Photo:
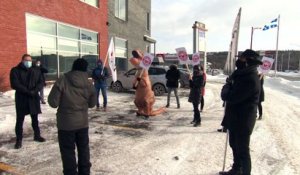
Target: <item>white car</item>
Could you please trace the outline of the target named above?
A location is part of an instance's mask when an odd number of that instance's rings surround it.
[[[158,96],[160,96],[167,92],[166,84],[166,80],[165,75],[167,71],[168,70],[164,67],[161,67],[151,66],[148,71],[151,83],[152,83],[152,91],[153,89],[155,95]],[[116,92],[120,92],[124,90],[129,90],[133,89],[133,82],[135,78],[135,74],[137,70],[138,69],[134,68],[126,72],[122,71],[118,72],[117,79],[117,80],[114,84],[111,79],[111,78],[107,81],[110,86],[111,86],[112,90]]]

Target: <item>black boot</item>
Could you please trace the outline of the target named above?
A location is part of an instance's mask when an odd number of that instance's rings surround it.
[[[196,121],[193,126],[196,127],[200,126],[201,124],[201,122],[200,121]]]
[[[17,138],[16,143],[14,147],[16,149],[20,149],[22,146],[22,139],[18,139]]]
[[[180,104],[178,104],[177,106],[178,110],[180,108]]]
[[[259,115],[258,120],[261,120],[262,119],[262,115]]]
[[[219,172],[219,175],[242,175],[242,172],[240,168],[239,169],[235,169],[233,168],[228,171],[223,171]]]
[[[34,141],[41,142],[45,142],[47,140],[44,138],[39,135],[40,136],[34,136]]]
[[[218,129],[217,130],[218,132],[222,132],[226,133],[227,131],[227,129],[223,127],[224,128]]]

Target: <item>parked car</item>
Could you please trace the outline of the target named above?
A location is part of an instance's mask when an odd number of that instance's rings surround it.
[[[148,71],[149,75],[152,85],[152,89],[154,93],[156,96],[160,96],[167,92],[166,82],[166,78],[165,77],[166,73],[169,68],[166,66],[151,66]],[[111,78],[107,80],[112,90],[116,92],[120,92],[124,90],[133,90],[133,83],[135,76],[136,72],[136,68],[133,68],[128,71],[119,71],[117,77],[118,80],[114,83],[113,83]],[[189,87],[189,75],[187,71],[183,69],[179,69],[180,73],[180,77],[179,84],[180,82],[180,87]]]
[[[152,91],[153,89],[155,95],[158,96],[160,96],[167,92],[166,84],[166,80],[165,76],[167,69],[164,67],[160,67],[152,66],[154,67],[150,67],[148,71],[149,75],[152,85]],[[126,72],[122,71],[119,71],[117,77],[117,81],[113,83],[111,79],[108,79],[108,82],[111,87],[112,90],[116,92],[120,92],[124,90],[129,90],[133,89],[133,83],[137,69],[135,68],[133,68]]]

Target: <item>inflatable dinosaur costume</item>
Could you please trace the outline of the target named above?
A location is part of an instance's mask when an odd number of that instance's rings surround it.
[[[155,101],[155,98],[153,90],[152,92],[151,82],[149,78],[148,71],[144,69],[139,66],[141,61],[142,61],[143,55],[140,50],[133,50],[132,52],[133,58],[130,58],[130,63],[137,68],[136,77],[133,83],[133,87],[136,89],[134,102],[138,110],[136,113],[138,115],[142,115],[146,117],[153,116],[160,114],[166,111],[164,107],[162,107],[156,110],[153,110],[153,105]]]

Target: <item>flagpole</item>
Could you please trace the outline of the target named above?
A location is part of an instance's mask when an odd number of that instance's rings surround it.
[[[277,71],[278,59],[278,48],[279,34],[280,20],[280,15],[278,16],[278,20],[277,35],[276,48],[275,63],[275,78],[276,76]]]

